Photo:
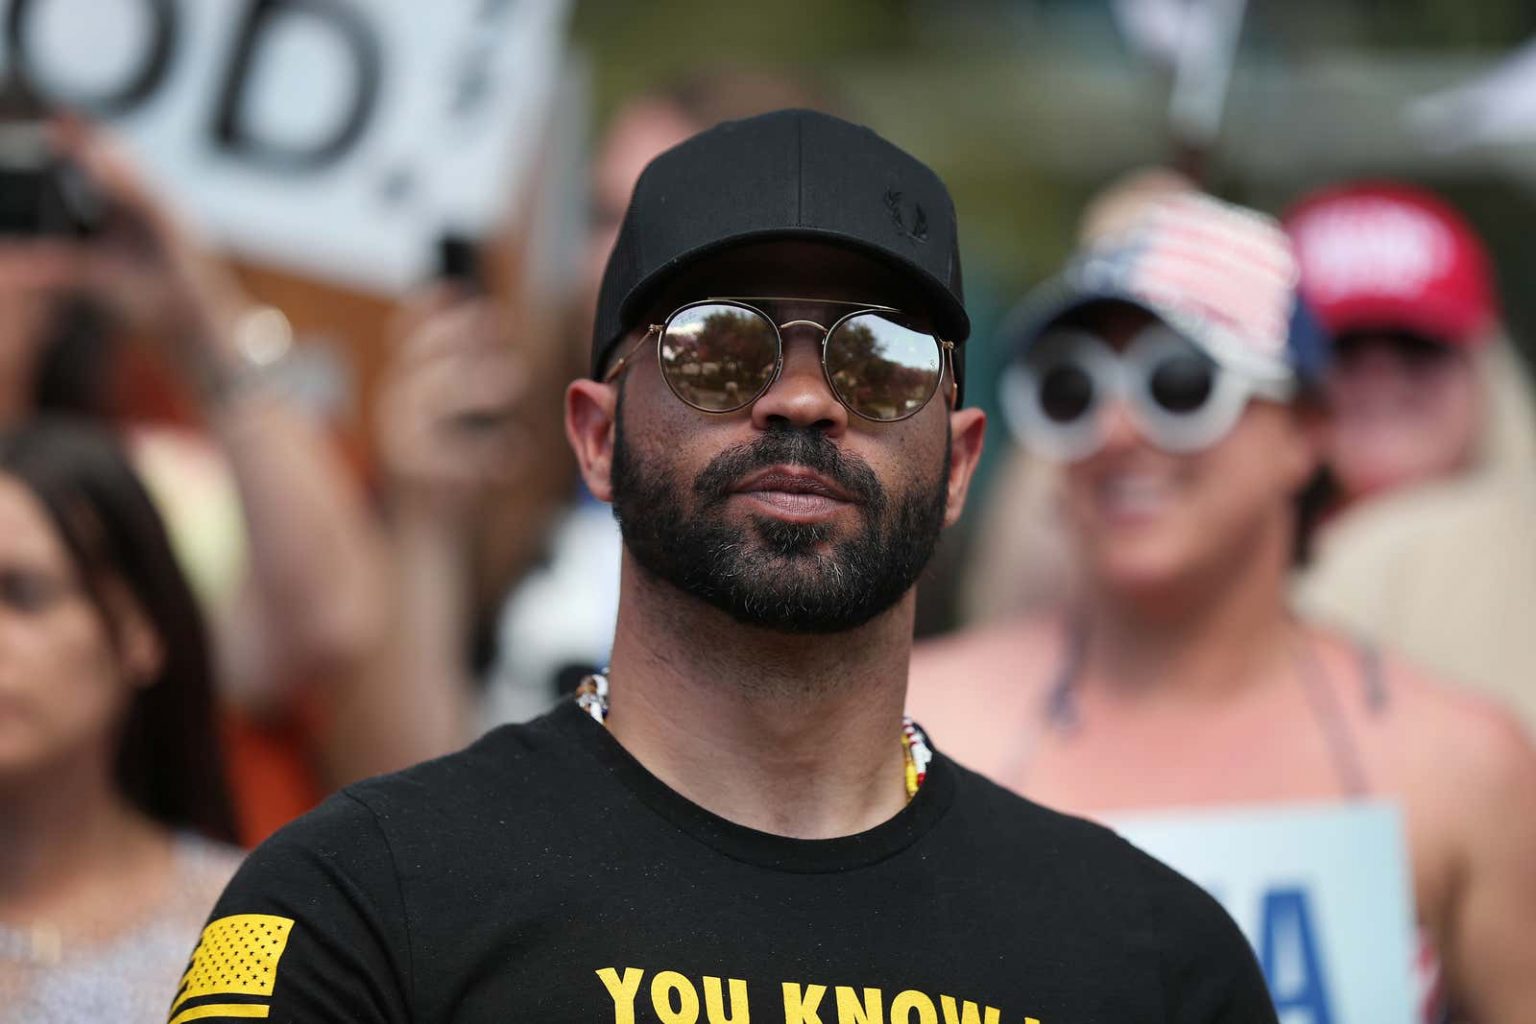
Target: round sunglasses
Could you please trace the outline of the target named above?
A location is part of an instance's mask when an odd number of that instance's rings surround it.
[[[806,326],[822,332],[821,365],[830,391],[849,411],[866,420],[889,424],[918,413],[936,394],[948,368],[954,397],[958,394],[953,372],[953,342],[942,340],[917,326],[907,315],[892,307],[824,300],[781,298],[712,298],[686,304],[655,325],[603,375],[604,382],[616,380],[633,357],[654,335],[662,376],[672,393],[687,405],[707,413],[730,413],[751,405],[774,384],[783,369],[783,329]],[[759,306],[782,307],[787,305],[825,307],[847,311],[829,326],[801,318],[779,322]]]
[[[1004,370],[1000,388],[1011,430],[1027,447],[1051,459],[1071,462],[1096,453],[1105,440],[1101,410],[1111,399],[1121,399],[1144,436],[1157,447],[1177,454],[1198,451],[1216,444],[1232,429],[1249,399],[1257,397],[1283,402],[1295,397],[1292,380],[1266,380],[1243,374],[1219,363],[1186,337],[1161,322],[1144,327],[1120,353],[1101,337],[1078,329],[1049,330],[1032,346],[1025,357]]]

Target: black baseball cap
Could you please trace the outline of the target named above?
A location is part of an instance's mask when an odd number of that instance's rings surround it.
[[[593,335],[592,376],[599,378],[615,345],[636,325],[665,283],[682,268],[711,254],[744,243],[789,239],[828,242],[868,255],[910,275],[920,306],[941,338],[956,342],[955,373],[962,378],[963,346],[971,327],[964,307],[955,213],[947,188],[929,167],[867,128],[810,110],[783,110],[717,125],[654,158],[638,180],[602,280]]]

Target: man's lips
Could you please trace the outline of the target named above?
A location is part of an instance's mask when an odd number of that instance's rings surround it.
[[[745,476],[731,488],[731,496],[746,499],[777,518],[792,522],[813,523],[827,521],[857,502],[846,489],[818,473],[806,468],[780,465]]]
[[[761,495],[774,494],[815,496],[837,502],[852,503],[856,500],[849,492],[824,476],[814,471],[800,467],[776,466],[748,475],[736,483],[731,489],[732,493]]]

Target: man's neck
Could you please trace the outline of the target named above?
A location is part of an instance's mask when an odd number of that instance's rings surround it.
[[[827,635],[789,635],[739,624],[722,612],[647,575],[626,557],[610,682],[609,727],[616,739],[651,772],[680,794],[721,817],[758,830],[796,838],[830,838],[865,831],[896,814],[906,801],[900,729],[912,635],[912,595],[873,621],[852,631]]]
[[[1120,595],[1101,590],[1089,599],[1083,627],[1086,631],[1084,679],[1100,681],[1123,695],[1165,697],[1177,700],[1220,698],[1276,670],[1288,661],[1294,629],[1288,606],[1289,541],[1286,529],[1269,530],[1240,557],[1155,592]]]

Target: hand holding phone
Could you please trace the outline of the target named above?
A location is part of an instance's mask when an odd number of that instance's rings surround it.
[[[459,521],[496,493],[518,486],[528,468],[527,377],[523,363],[507,341],[506,309],[486,297],[467,295],[460,284],[438,283],[416,298],[396,326],[396,349],[379,393],[377,427],[381,462],[395,490],[416,508],[430,507],[447,521]]]
[[[55,113],[15,74],[0,79],[0,236],[19,238],[86,238],[100,231],[106,215],[106,199],[80,167],[59,149],[48,125]]]

